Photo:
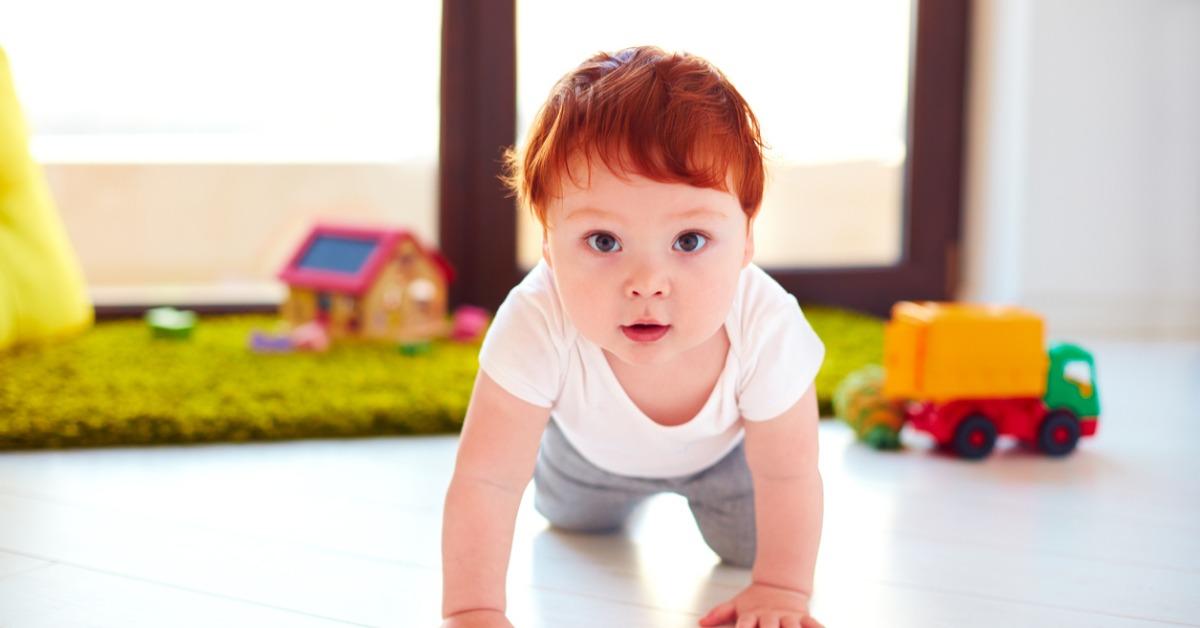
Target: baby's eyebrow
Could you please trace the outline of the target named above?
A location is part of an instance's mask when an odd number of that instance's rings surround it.
[[[611,217],[619,221],[619,216],[615,213],[590,207],[585,207],[576,210],[567,215],[566,220],[580,219],[592,215],[600,217]]]
[[[718,211],[703,207],[699,207],[671,214],[669,218],[676,219],[699,218],[709,218],[719,220],[727,219],[726,215]],[[621,218],[617,213],[592,207],[584,207],[573,211],[567,216],[565,220],[569,220],[590,216],[607,217],[621,223]]]
[[[726,215],[718,211],[701,207],[672,214],[670,217],[675,219],[696,218],[710,218],[720,220],[727,218]]]

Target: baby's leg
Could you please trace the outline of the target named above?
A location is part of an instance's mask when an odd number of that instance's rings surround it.
[[[688,499],[689,505],[705,541],[725,562],[740,567],[751,567],[754,562],[756,547],[756,536],[754,498],[752,479],[745,457],[743,445],[741,443],[718,463],[687,480],[679,491]]]
[[[534,473],[535,491],[535,507],[555,527],[577,532],[610,532],[622,527],[636,505],[653,492],[640,480],[612,474],[597,467],[582,457],[566,439],[552,419],[543,437]]]

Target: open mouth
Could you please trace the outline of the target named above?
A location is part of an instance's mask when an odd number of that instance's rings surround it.
[[[623,333],[629,338],[637,342],[653,342],[658,340],[664,336],[670,329],[671,325],[645,324],[634,324],[636,325],[621,326]]]

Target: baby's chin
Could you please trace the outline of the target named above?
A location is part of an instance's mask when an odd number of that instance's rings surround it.
[[[607,343],[599,344],[610,354],[631,366],[644,366],[665,365],[676,363],[689,348],[679,346],[679,338],[670,338],[675,332],[674,328],[668,335],[653,343],[641,344],[619,337]]]
[[[714,340],[713,336],[722,332],[724,323],[716,323],[714,331],[698,334],[685,332],[692,327],[681,328],[674,324],[666,335],[653,342],[638,342],[629,338],[619,331],[611,336],[603,333],[596,334],[594,330],[579,330],[583,336],[601,348],[608,354],[630,366],[678,365],[681,358],[687,359],[685,354],[701,348],[708,342]]]
[[[609,354],[613,355],[623,362],[633,366],[650,366],[669,363],[679,356],[677,352],[655,348],[640,348],[616,347],[605,349]]]
[[[599,338],[580,329],[581,334],[590,341],[601,348],[604,352],[626,364],[636,366],[649,366],[668,363],[679,354],[677,348],[664,344],[666,337],[659,341],[641,346],[619,334],[611,337],[606,336]]]

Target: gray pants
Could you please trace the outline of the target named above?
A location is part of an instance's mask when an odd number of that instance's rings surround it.
[[[534,473],[536,508],[553,526],[570,531],[599,533],[615,531],[622,527],[635,507],[646,498],[658,493],[670,492],[685,496],[706,544],[727,563],[741,567],[752,567],[756,546],[753,486],[742,443],[714,465],[693,475],[664,479],[621,476],[602,470],[583,458],[567,440],[555,422],[551,419],[543,436]]]

